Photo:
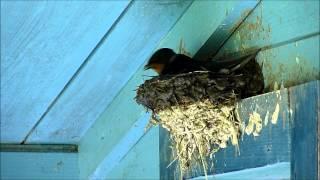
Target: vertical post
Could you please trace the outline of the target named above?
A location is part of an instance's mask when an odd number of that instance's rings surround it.
[[[177,161],[172,161],[174,160],[172,156],[172,149],[168,147],[171,145],[171,141],[169,135],[169,134],[164,128],[160,127],[159,128],[159,148],[160,172],[160,180],[173,179],[178,179],[179,174],[180,175],[178,170],[176,169],[177,165]]]
[[[299,180],[304,179],[315,179],[315,180],[320,178],[319,173],[319,122],[320,115],[319,111],[320,107],[319,103],[320,101],[319,93],[320,89],[319,87],[320,81],[314,81],[312,82],[291,88],[289,89],[290,97],[290,106],[292,114],[293,127],[292,132],[292,141],[291,172],[291,178]]]

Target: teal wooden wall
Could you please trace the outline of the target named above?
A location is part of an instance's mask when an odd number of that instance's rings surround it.
[[[80,170],[78,164],[78,153],[45,153],[11,152],[0,152],[0,157],[1,167],[0,165],[1,173],[1,179],[44,179],[79,179],[79,172]]]
[[[20,143],[24,141],[43,143],[53,143],[54,138],[56,143],[73,143],[80,139],[80,135],[93,120],[84,109],[80,111],[74,110],[75,106],[74,101],[81,102],[82,98],[89,97],[84,94],[79,97],[74,96],[68,97],[68,103],[56,111],[52,112],[56,104],[60,102],[60,97],[65,97],[64,92],[77,73],[86,62],[105,34],[112,29],[112,25],[130,2],[126,1],[95,2],[91,1],[86,2],[48,1],[1,1],[1,143]],[[46,124],[44,128],[38,128],[42,123]],[[82,85],[92,84],[85,80]],[[77,123],[79,121],[84,123]]]
[[[319,1],[308,0],[302,1],[269,1],[261,1],[255,9],[238,28],[229,39],[222,47],[219,52],[214,58],[218,59],[229,54],[240,54],[252,49],[263,49],[258,55],[258,60],[263,66],[263,71],[266,85],[269,90],[273,90],[275,85],[289,87],[320,78],[319,45],[320,25],[319,10],[320,6]]]

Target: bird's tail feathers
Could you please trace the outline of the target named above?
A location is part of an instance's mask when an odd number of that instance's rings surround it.
[[[239,69],[242,69],[246,64],[252,60],[255,60],[256,55],[257,55],[260,50],[258,50],[254,52],[249,54],[243,55],[245,56],[232,57],[219,60],[215,60],[207,62],[205,62],[205,67],[210,70],[216,72],[221,70],[222,69],[226,69],[230,71],[228,72],[233,72]]]

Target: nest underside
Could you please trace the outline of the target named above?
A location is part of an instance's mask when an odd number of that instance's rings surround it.
[[[207,168],[206,157],[211,155],[218,151],[221,148],[227,147],[227,142],[231,139],[232,144],[238,147],[238,138],[241,124],[235,116],[234,113],[234,106],[229,104],[217,106],[213,104],[208,100],[187,106],[182,107],[176,106],[169,110],[160,111],[158,114],[159,118],[155,122],[169,131],[173,144],[174,153],[179,162],[180,170],[185,173],[191,166],[193,162],[200,162],[203,166],[205,171]]]

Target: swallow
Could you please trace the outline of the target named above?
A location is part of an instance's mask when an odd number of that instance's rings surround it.
[[[208,61],[204,61],[196,60],[183,54],[179,54],[175,53],[172,49],[168,48],[161,48],[154,53],[150,58],[147,63],[144,67],[145,70],[152,69],[160,75],[172,75],[191,72],[198,71],[208,71],[225,74],[229,74],[245,66],[250,60],[254,59],[258,51],[248,55],[242,57],[227,59],[229,60]]]

